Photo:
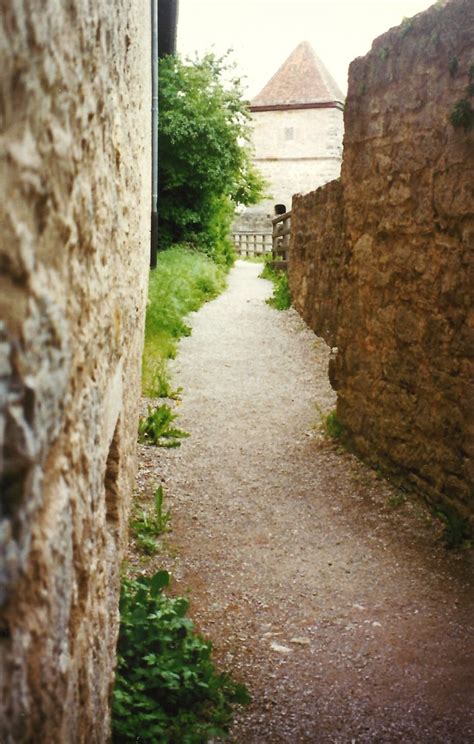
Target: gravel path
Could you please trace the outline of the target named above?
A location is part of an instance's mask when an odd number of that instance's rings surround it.
[[[258,279],[259,265],[239,262],[231,273],[227,291],[192,317],[193,336],[182,340],[173,372],[174,383],[184,388],[178,424],[192,434],[178,451],[141,447],[140,485],[163,481],[174,524],[166,561],[173,574],[177,593],[191,589],[192,614],[200,630],[213,640],[219,665],[247,683],[254,701],[238,715],[230,740],[238,744],[404,742],[474,743],[473,586],[469,552],[448,552],[440,545],[439,530],[422,507],[379,478],[355,458],[324,439],[320,431],[321,412],[331,411],[336,401],[327,381],[327,347],[306,328],[294,311],[280,313],[264,304],[271,291],[269,283]]]

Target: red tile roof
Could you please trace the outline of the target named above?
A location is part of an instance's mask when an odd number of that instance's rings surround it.
[[[262,107],[291,107],[301,105],[305,107],[314,104],[327,104],[331,102],[344,102],[344,96],[334,80],[308,42],[302,42],[295,49],[257,96],[251,102],[251,109]]]

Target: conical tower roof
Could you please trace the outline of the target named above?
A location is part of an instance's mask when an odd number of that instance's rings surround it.
[[[344,95],[309,43],[303,41],[294,50],[257,96],[251,101],[251,110],[262,110],[276,108],[300,108],[326,106],[333,104],[340,107],[344,100]]]

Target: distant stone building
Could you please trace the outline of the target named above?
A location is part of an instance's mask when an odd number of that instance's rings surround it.
[[[290,210],[292,194],[309,192],[339,176],[342,154],[344,96],[332,77],[308,42],[301,42],[262,90],[250,103],[254,127],[255,163],[269,184],[268,191],[271,198],[247,210],[234,224],[234,231],[261,231],[270,229],[269,219],[273,214],[273,206],[278,203],[285,204]]]

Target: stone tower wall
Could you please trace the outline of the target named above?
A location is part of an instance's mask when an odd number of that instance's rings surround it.
[[[112,5],[105,0],[60,2],[1,1],[0,33],[2,72],[0,77],[1,181],[6,191],[0,206],[0,455],[2,510],[0,526],[0,738],[3,744],[83,742],[101,744],[109,739],[109,707],[118,624],[118,574],[124,540],[127,506],[133,482],[140,366],[149,248],[150,37],[149,5],[136,0],[120,0]]]
[[[234,229],[266,229],[271,233],[271,219],[274,215],[273,208],[276,203],[283,203],[290,209],[293,194],[309,192],[330,181],[339,177],[342,157],[342,145],[344,128],[342,111],[336,108],[314,108],[312,109],[278,110],[253,112],[252,116],[254,131],[252,140],[254,147],[254,162],[268,183],[267,191],[269,198],[250,208],[235,223]]]

